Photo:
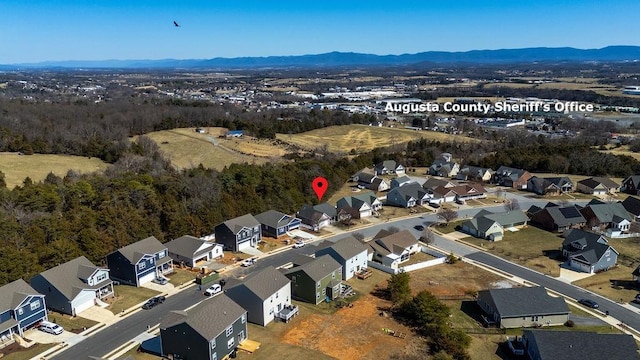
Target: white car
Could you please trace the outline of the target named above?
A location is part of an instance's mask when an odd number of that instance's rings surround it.
[[[61,334],[64,330],[62,327],[57,324],[47,321],[42,321],[38,327],[39,330],[52,334],[57,335]]]
[[[305,246],[305,242],[301,240],[297,241],[293,246],[293,248],[301,248]]]
[[[205,290],[204,293],[205,296],[213,296],[218,294],[222,292],[222,286],[219,284],[214,284]]]
[[[247,259],[242,262],[242,266],[244,267],[248,267],[254,265],[256,263],[256,259],[250,258],[251,259]]]

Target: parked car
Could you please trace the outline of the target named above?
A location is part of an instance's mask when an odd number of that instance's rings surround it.
[[[293,246],[293,248],[301,248],[305,246],[305,242],[301,240],[297,241]]]
[[[465,205],[465,200],[460,199],[456,199],[455,202],[456,203],[460,205]]]
[[[419,231],[423,231],[425,229],[423,225],[418,225],[414,226],[414,230],[415,229]]]
[[[640,303],[640,294],[637,294],[635,297],[634,301],[637,303]]]
[[[156,297],[149,299],[144,305],[143,303],[142,309],[151,309],[156,306],[164,302],[166,298],[163,296],[156,296]]]
[[[154,279],[153,282],[162,285],[164,285],[168,283],[168,280],[166,278],[162,277],[158,277]]]
[[[60,325],[47,321],[43,321],[39,324],[38,329],[44,332],[52,334],[57,335],[61,334],[64,330]]]
[[[248,267],[254,265],[256,263],[256,259],[252,258],[251,258],[243,261],[241,265],[244,267]]]
[[[204,293],[205,296],[213,296],[222,292],[222,286],[219,284],[214,284],[205,290]]]
[[[440,205],[436,203],[429,203],[428,205],[433,208],[440,208]]]
[[[589,299],[581,299],[577,302],[585,306],[595,309],[599,308],[599,304],[593,300]]]

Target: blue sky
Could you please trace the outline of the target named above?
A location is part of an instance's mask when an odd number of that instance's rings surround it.
[[[640,0],[598,0],[566,1],[531,0],[389,1],[244,1],[200,0],[0,0],[0,64],[7,64],[56,60],[161,59],[195,59],[223,57],[315,54],[333,51],[348,51],[381,54],[415,53],[425,51],[458,51],[545,46],[550,47],[570,46],[580,48],[597,48],[609,45],[640,45],[638,22]],[[173,27],[174,20],[181,24],[180,28]]]

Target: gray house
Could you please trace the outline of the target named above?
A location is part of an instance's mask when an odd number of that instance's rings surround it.
[[[19,279],[10,283],[0,287],[0,339],[12,339],[14,334],[22,336],[24,331],[35,326],[42,321],[47,319],[47,314],[45,300],[45,296],[40,294],[22,279]]]
[[[106,258],[111,277],[124,283],[136,286],[140,286],[164,275],[173,272],[173,267],[172,260],[168,255],[168,251],[166,246],[153,236],[152,236],[126,246],[108,254]]]
[[[398,177],[391,180],[390,187],[392,189],[403,186],[409,184],[413,182],[409,177],[405,175],[405,176]]]
[[[275,210],[269,210],[255,216],[255,219],[261,224],[263,237],[268,236],[276,239],[280,236],[285,235],[289,231],[300,228],[301,220]]]
[[[479,216],[465,221],[461,225],[461,230],[466,233],[478,238],[485,239],[492,241],[498,241],[503,239],[504,233],[504,228],[496,221],[483,216]]]
[[[317,258],[301,257],[297,259],[305,261],[294,261],[294,264],[298,265],[284,271],[284,275],[290,279],[292,283],[291,287],[293,298],[314,304],[318,304],[326,300],[333,299],[340,295],[341,287],[341,283],[342,266],[329,255],[324,255]]]
[[[173,261],[174,263],[181,264],[191,267],[196,267],[198,262],[207,262],[223,256],[223,246],[218,244],[188,235],[185,235],[164,244],[168,251],[169,256]]]
[[[47,307],[55,311],[75,316],[94,305],[98,299],[102,299],[113,295],[113,283],[109,276],[109,270],[98,267],[82,256],[33,276],[30,281],[31,287],[41,294],[45,295]]]
[[[496,323],[502,328],[512,328],[563,325],[569,318],[569,309],[563,297],[553,297],[549,295],[544,287],[518,287],[511,288],[483,290],[478,292],[477,301],[478,304],[486,314],[485,320],[490,323]]]
[[[618,252],[608,244],[606,238],[598,234],[593,233],[578,229],[573,229],[565,233],[565,238],[562,244],[562,253],[568,260],[568,264],[571,268],[588,273],[595,273],[607,270],[615,266],[617,262]]]
[[[391,174],[395,174],[400,176],[405,174],[405,169],[403,165],[399,164],[394,160],[386,160],[382,162],[375,165],[374,169],[375,175]]]
[[[342,267],[342,280],[349,280],[359,271],[367,268],[368,259],[367,258],[368,247],[352,236],[347,237],[334,242],[328,241],[324,241],[318,245],[315,251],[316,258],[328,254],[338,262]]]
[[[578,359],[601,360],[639,360],[638,347],[632,335],[624,334],[611,334],[591,332],[547,330],[536,330],[528,329],[523,331],[522,341],[525,347],[525,352],[531,360],[573,360]]]
[[[414,182],[405,185],[393,188],[387,195],[387,205],[397,206],[407,208],[425,204],[429,202],[430,197],[428,193],[420,184]]]
[[[242,249],[251,247],[256,248],[258,243],[262,239],[260,222],[250,214],[247,214],[236,218],[228,220],[216,226],[214,230],[216,242],[223,245],[225,250],[235,251],[233,252],[241,251]]]
[[[248,321],[260,325],[265,326],[276,318],[281,311],[291,305],[291,281],[279,271],[270,266],[250,275],[240,283],[225,290],[225,294],[248,311]]]
[[[160,336],[162,356],[170,356],[174,359],[205,360],[221,360],[235,352],[239,344],[247,339],[247,311],[224,294],[211,298],[203,301],[190,310],[186,311],[172,311],[165,316],[160,324]]]
[[[474,217],[485,217],[489,219],[493,220],[499,223],[503,228],[507,228],[526,225],[529,219],[526,214],[522,211],[518,210],[514,210],[505,212],[495,213],[483,209],[478,212]]]

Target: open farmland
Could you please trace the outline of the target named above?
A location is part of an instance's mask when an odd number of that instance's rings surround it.
[[[365,125],[347,125],[343,126],[332,126],[299,134],[277,134],[277,139],[299,146],[305,149],[316,149],[326,145],[330,152],[341,153],[347,153],[354,149],[358,152],[362,152],[369,151],[378,147],[385,147],[402,144],[423,138],[431,140],[446,141],[477,141],[477,140],[458,135],[453,135],[437,132],[392,128],[367,126]]]
[[[44,154],[20,155],[17,153],[10,153],[4,152],[0,154],[0,170],[5,176],[7,188],[12,189],[17,185],[21,185],[26,177],[29,177],[32,181],[37,182],[43,181],[50,172],[60,177],[66,176],[67,172],[71,170],[81,173],[102,172],[110,165],[97,158],[90,158],[79,156]]]
[[[241,139],[223,139],[218,137],[227,130],[220,128],[207,128],[205,133],[196,133],[192,127],[153,132],[145,135],[156,142],[160,148],[171,161],[176,168],[192,168],[201,164],[206,167],[219,170],[233,163],[250,163],[261,164],[284,155],[285,149],[265,141],[259,141],[249,137],[245,137]]]

